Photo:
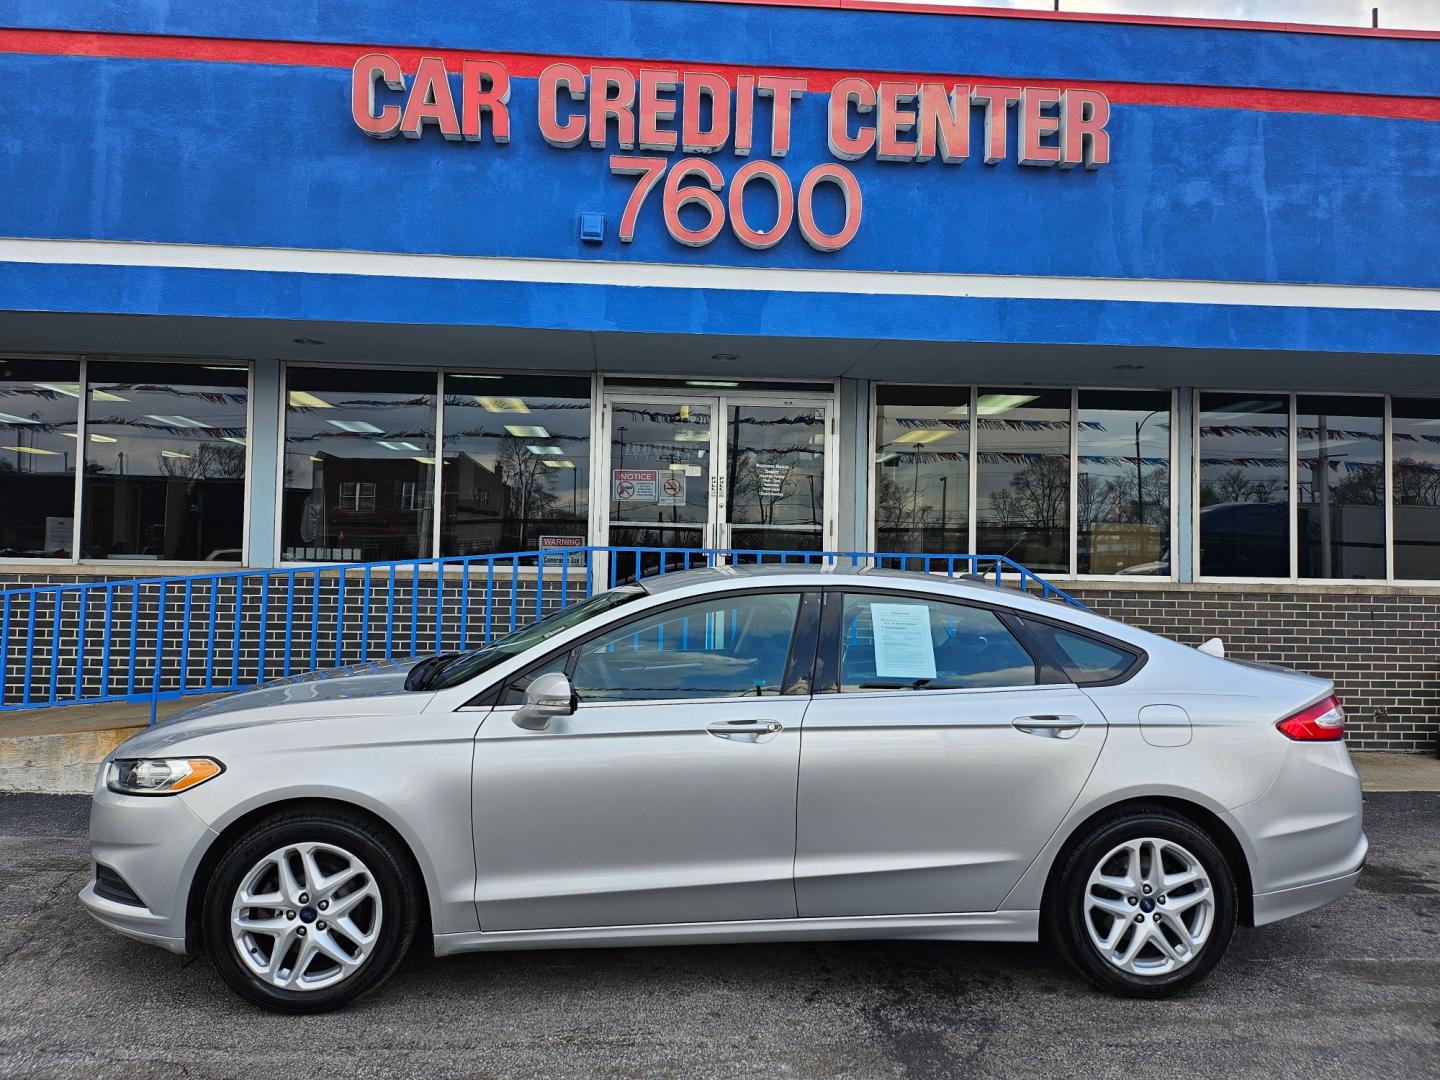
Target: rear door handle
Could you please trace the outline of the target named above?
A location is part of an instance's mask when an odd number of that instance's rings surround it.
[[[773,720],[735,720],[724,722],[718,722],[708,725],[707,731],[717,737],[730,740],[755,742],[783,731],[783,725]]]
[[[1019,731],[1043,737],[1066,739],[1072,737],[1084,724],[1082,718],[1073,715],[1053,714],[1038,714],[1019,717],[1012,720],[1012,725]]]

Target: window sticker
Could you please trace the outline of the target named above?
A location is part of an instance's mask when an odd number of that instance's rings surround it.
[[[871,613],[876,675],[883,678],[896,678],[909,680],[936,678],[936,662],[930,627],[930,613],[927,605],[913,604],[872,603]]]

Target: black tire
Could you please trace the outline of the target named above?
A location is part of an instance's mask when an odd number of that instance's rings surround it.
[[[1091,824],[1058,865],[1047,890],[1043,919],[1044,937],[1056,947],[1067,962],[1095,986],[1119,995],[1140,998],[1162,998],[1188,988],[1206,976],[1221,959],[1233,935],[1238,907],[1234,874],[1223,853],[1205,832],[1180,814],[1159,807],[1118,811]],[[1085,892],[1090,875],[1102,858],[1121,844],[1144,838],[1173,841],[1198,859],[1210,881],[1214,907],[1209,934],[1192,958],[1171,972],[1135,975],[1107,961],[1086,927]]]
[[[421,896],[407,853],[390,831],[361,816],[338,810],[303,808],[278,813],[243,833],[222,856],[208,882],[202,905],[202,937],[212,962],[226,982],[243,997],[265,1009],[290,1014],[325,1012],[340,1008],[386,981],[409,951],[419,922]],[[338,847],[358,858],[373,875],[383,913],[376,941],[358,968],[333,985],[307,990],[284,990],[255,975],[241,959],[231,932],[231,904],[244,876],[266,855],[290,844],[321,843]],[[314,911],[302,915],[314,919]]]

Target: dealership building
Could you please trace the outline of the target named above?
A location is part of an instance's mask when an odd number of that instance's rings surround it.
[[[577,545],[1007,555],[1102,612],[1194,644],[1218,634],[1231,654],[1335,676],[1355,747],[1420,750],[1436,745],[1440,661],[1440,34],[943,8],[861,0],[630,0],[201,5],[13,0],[0,26],[5,112],[0,174],[0,580],[5,586],[257,567],[430,558]]]

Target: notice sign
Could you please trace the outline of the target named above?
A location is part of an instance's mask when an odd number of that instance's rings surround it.
[[[766,497],[777,497],[784,495],[784,485],[791,467],[782,464],[764,463],[758,463],[753,467],[757,470],[759,494]]]
[[[870,605],[872,621],[876,674],[881,677],[909,680],[932,679],[936,678],[936,664],[930,628],[929,609],[926,605],[874,603]]]
[[[658,503],[662,506],[680,506],[686,504],[686,473],[673,470],[660,481]]]
[[[656,502],[658,498],[658,473],[654,470],[613,470],[613,496],[618,501],[645,502]]]

